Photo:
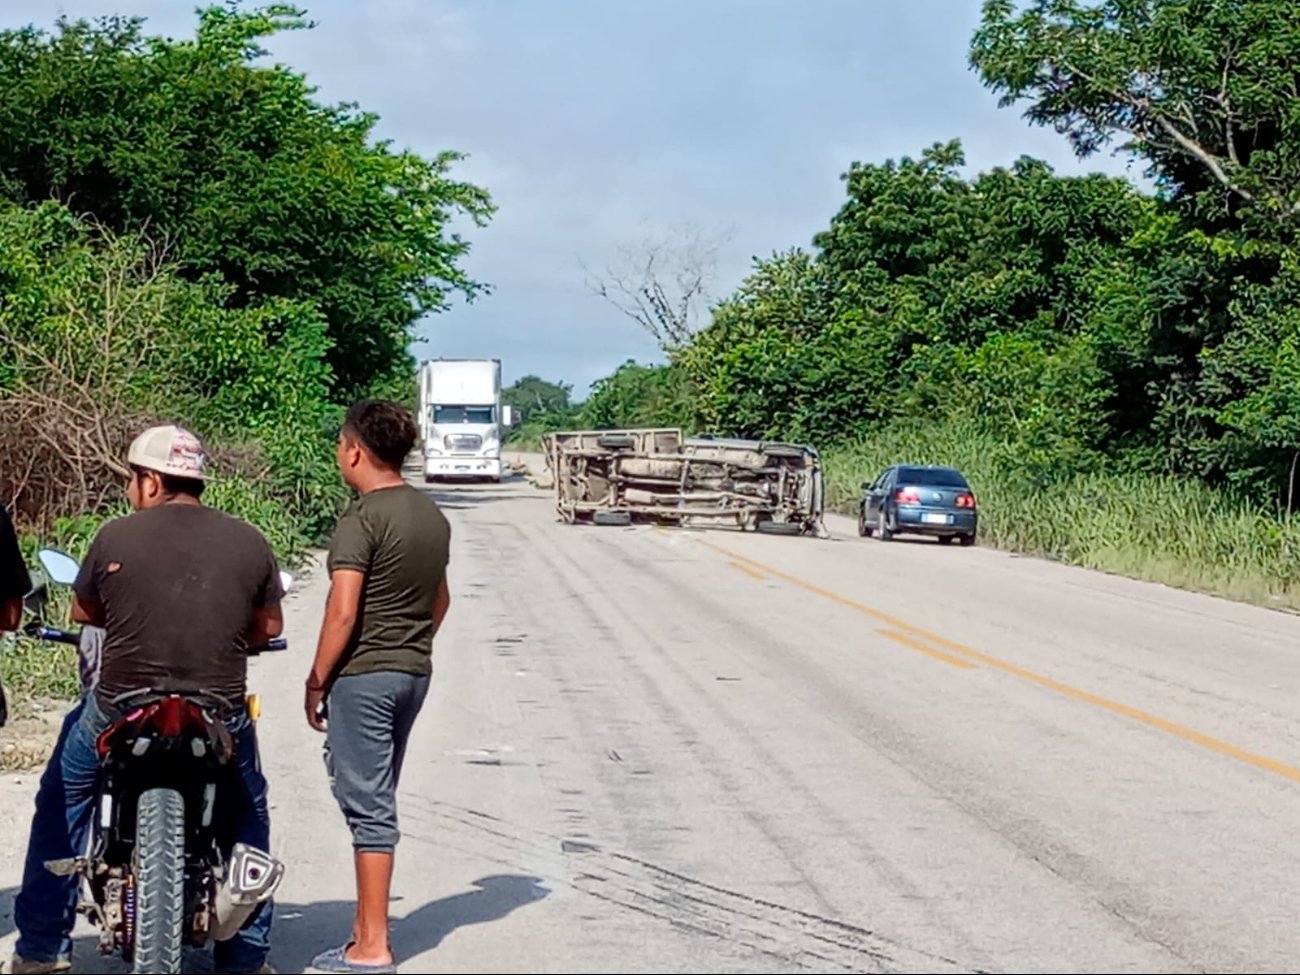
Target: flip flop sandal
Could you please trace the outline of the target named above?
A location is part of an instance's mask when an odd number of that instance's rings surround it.
[[[344,973],[344,975],[396,975],[398,970],[395,963],[383,965],[373,965],[354,962],[348,959],[346,953],[350,944],[325,951],[316,956],[310,964],[310,968],[327,973]]]

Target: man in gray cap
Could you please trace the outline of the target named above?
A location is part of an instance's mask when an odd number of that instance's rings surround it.
[[[14,906],[19,937],[11,968],[15,975],[70,971],[78,879],[47,872],[44,863],[79,856],[84,851],[91,823],[98,766],[95,741],[116,715],[115,697],[138,690],[215,695],[228,704],[222,716],[235,741],[235,764],[246,789],[236,840],[269,852],[267,785],[260,768],[254,728],[246,709],[247,646],[274,638],[282,629],[280,602],[283,594],[276,560],[265,538],[253,526],[202,504],[206,458],[195,435],[174,425],[145,430],[129,447],[127,495],[134,513],[105,524],[92,543],[74,586],[73,619],[105,630],[96,685],[69,716],[40,783],[21,890]],[[265,972],[273,905],[267,900],[235,938],[215,944],[214,959],[218,972]]]

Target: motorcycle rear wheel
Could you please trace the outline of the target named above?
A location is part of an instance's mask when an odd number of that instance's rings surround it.
[[[172,789],[153,789],[143,793],[139,801],[134,859],[137,888],[135,938],[132,973],[182,973],[182,930],[184,922],[185,808],[182,796]]]

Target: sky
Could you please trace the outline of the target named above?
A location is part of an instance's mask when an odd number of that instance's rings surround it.
[[[1030,127],[1015,109],[1001,109],[967,64],[968,41],[979,21],[980,0],[300,0],[317,27],[276,37],[269,45],[273,59],[305,73],[326,102],[352,101],[382,117],[376,135],[427,155],[450,149],[468,154],[453,174],[488,188],[499,210],[486,228],[457,224],[473,246],[463,266],[492,293],[421,321],[416,357],[500,357],[507,383],[529,374],[573,384],[575,398],[626,360],[657,361],[655,343],[632,321],[591,292],[584,266],[601,274],[648,239],[671,242],[693,236],[720,244],[710,293],[721,298],[736,288],[755,258],[811,242],[844,200],[840,176],[852,164],[918,154],[931,143],[960,138],[972,172],[1010,163],[1024,153],[1048,161],[1063,175],[1097,170],[1138,178],[1124,158],[1102,155],[1080,162],[1056,132]],[[74,18],[116,13],[145,16],[151,33],[189,37],[195,24],[193,0],[0,0],[0,26],[49,25],[62,13]]]

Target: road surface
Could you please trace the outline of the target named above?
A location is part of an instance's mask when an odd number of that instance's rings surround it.
[[[404,972],[1067,972],[1296,971],[1300,961],[1300,706],[1300,618],[982,550],[857,539],[848,519],[831,519],[831,541],[709,531],[567,527],[556,523],[548,494],[515,479],[503,485],[438,490],[455,527],[452,613],[436,648],[436,685],[416,730],[403,785],[393,938]],[[263,694],[262,749],[273,791],[275,852],[290,865],[278,904],[273,962],[281,972],[299,972],[313,953],[347,935],[353,891],[347,834],[324,781],[319,740],[305,725],[299,701],[327,585],[320,572],[304,580],[289,605],[290,652],[254,661],[253,684]],[[0,782],[0,950],[7,951],[33,775]],[[77,971],[119,971],[97,958]]]

